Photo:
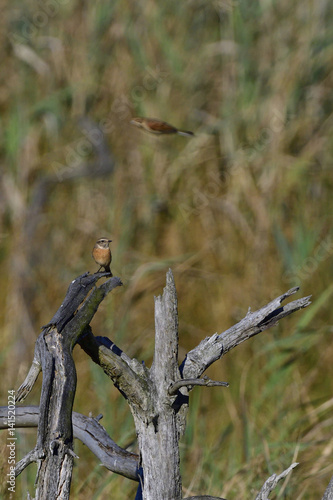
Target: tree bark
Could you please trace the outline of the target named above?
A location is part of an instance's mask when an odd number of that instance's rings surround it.
[[[102,464],[109,470],[135,481],[139,481],[138,468],[138,455],[130,452],[118,446],[107,433],[105,429],[99,422],[102,418],[102,414],[96,417],[87,417],[76,412],[72,412],[73,436],[87,446]],[[38,427],[39,415],[39,406],[32,406],[28,407],[16,407],[15,412],[15,424],[16,428]],[[8,429],[8,407],[0,407],[0,429]],[[24,459],[17,464],[17,470],[19,474],[26,466],[26,462]]]
[[[144,480],[143,489],[143,500],[177,500],[182,498],[182,488],[179,464],[179,430],[177,424],[176,414],[173,406],[176,396],[169,396],[168,390],[172,383],[180,377],[178,362],[178,319],[176,290],[172,274],[170,270],[167,274],[167,281],[162,297],[155,298],[155,347],[154,358],[149,377],[149,405],[150,409],[148,419],[146,413],[141,413],[135,405],[131,405],[137,432]]]
[[[296,292],[298,287],[290,290],[254,313],[249,311],[244,319],[221,335],[216,334],[203,340],[196,348],[189,352],[179,368],[177,363],[178,349],[178,324],[176,291],[172,273],[170,269],[167,274],[167,281],[162,297],[155,298],[155,347],[153,364],[150,370],[136,360],[131,359],[106,337],[94,337],[88,329],[79,340],[80,345],[92,358],[96,363],[100,364],[127,400],[134,418],[140,452],[140,475],[143,479],[140,489],[143,500],[177,500],[182,498],[181,489],[181,479],[179,469],[179,438],[184,432],[188,407],[188,393],[196,381],[212,363],[244,341],[270,327],[276,325],[280,319],[310,304],[310,298],[306,297],[282,306],[282,302]],[[205,379],[202,385],[210,386]]]
[[[95,314],[100,303],[109,292],[117,286],[121,285],[121,281],[117,278],[112,278],[97,288],[94,284],[106,273],[98,273],[91,275],[85,274],[72,281],[62,304],[50,323],[46,325],[36,341],[34,361],[26,379],[17,392],[16,402],[20,402],[28,395],[41,370],[43,371],[43,380],[39,411],[39,417],[36,447],[17,466],[16,471],[18,475],[30,462],[37,462],[38,466],[36,481],[36,500],[68,499],[73,467],[73,460],[76,456],[73,450],[72,410],[76,387],[76,373],[75,366],[72,356],[72,350],[78,339]],[[92,289],[91,295],[87,296]],[[78,308],[83,301],[82,307]]]

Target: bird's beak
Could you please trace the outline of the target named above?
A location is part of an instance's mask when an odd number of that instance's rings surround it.
[[[108,242],[112,242],[113,241],[109,239]]]

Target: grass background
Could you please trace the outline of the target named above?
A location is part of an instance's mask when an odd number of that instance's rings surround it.
[[[6,405],[8,389],[17,389],[27,373],[40,327],[50,319],[63,298],[70,281],[85,271],[96,271],[90,252],[97,237],[112,236],[113,271],[126,285],[104,300],[93,322],[94,334],[109,336],[129,355],[151,364],[154,338],[153,296],[162,293],[167,268],[172,267],[179,297],[180,359],[205,336],[223,331],[243,317],[250,306],[253,311],[297,284],[303,296],[313,294],[313,305],[237,348],[209,369],[208,376],[230,382],[230,389],[196,389],[191,392],[187,431],[181,443],[184,496],[207,494],[234,499],[253,499],[266,478],[287,468],[293,461],[301,462],[271,498],[304,499],[321,498],[333,472],[332,408],[333,404],[332,275],[333,37],[333,2],[299,1],[196,0],[153,2],[51,0],[45,3],[29,0],[8,2],[0,0],[3,14],[0,21],[2,71],[0,77],[1,228],[0,232],[1,402]],[[74,409],[85,414],[104,414],[102,423],[119,445],[135,447],[135,430],[127,405],[99,369],[78,348],[74,351],[79,380]],[[77,460],[75,464],[71,495],[76,499],[134,498],[136,485],[103,469],[89,451],[76,441]],[[128,125],[130,118],[137,115],[156,117],[196,133],[195,138],[151,137]],[[32,465],[18,478],[16,498],[25,498],[27,488],[32,494],[36,468]],[[36,430],[18,431],[17,459],[34,446]],[[1,433],[2,471],[6,473],[6,435]],[[40,383],[26,401],[38,405]],[[104,132],[103,152],[100,148],[98,129]],[[88,131],[88,124],[94,124],[97,136]],[[5,480],[0,494],[6,495]]]

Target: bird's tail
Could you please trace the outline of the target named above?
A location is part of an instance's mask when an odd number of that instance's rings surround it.
[[[105,271],[106,272],[110,273],[111,277],[113,276],[113,275],[110,269],[110,265],[104,267]]]
[[[193,132],[189,131],[182,130],[178,130],[177,133],[178,134],[184,136],[194,136],[195,134]]]

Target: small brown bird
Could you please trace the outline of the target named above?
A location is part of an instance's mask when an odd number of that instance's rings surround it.
[[[178,129],[171,125],[163,121],[157,119],[137,117],[131,120],[130,123],[150,133],[159,135],[166,134],[178,134],[184,136],[194,136],[194,133],[190,131],[186,131]]]
[[[112,260],[112,256],[109,244],[112,240],[103,237],[96,242],[92,251],[92,256],[97,264],[100,266],[98,273],[104,267],[105,272],[109,272],[112,278],[112,273],[110,269],[110,264]]]

